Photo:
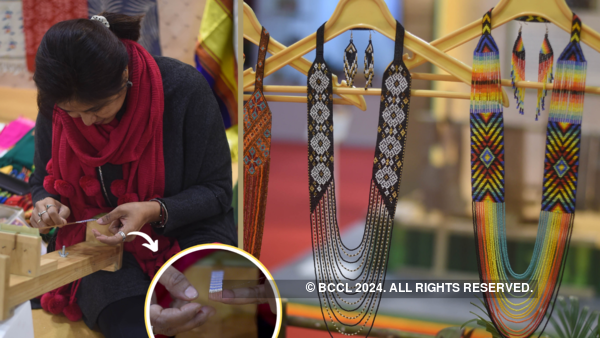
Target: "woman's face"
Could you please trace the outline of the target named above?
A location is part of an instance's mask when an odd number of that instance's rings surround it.
[[[81,118],[83,122],[86,126],[106,124],[110,123],[114,119],[124,103],[126,96],[128,87],[124,85],[124,88],[117,94],[102,100],[93,104],[79,102],[75,100],[71,100],[66,102],[57,103],[57,106],[66,112],[70,116],[73,118]],[[124,73],[125,82],[128,75],[127,68]]]

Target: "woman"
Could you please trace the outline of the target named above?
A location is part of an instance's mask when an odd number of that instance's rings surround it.
[[[97,222],[106,225],[115,236],[95,234],[98,240],[110,244],[126,242],[122,269],[116,272],[98,272],[43,296],[42,307],[54,313],[64,312],[72,321],[82,317],[89,328],[99,328],[106,337],[134,337],[146,335],[143,319],[144,300],[152,276],[167,259],[180,250],[198,244],[214,242],[236,245],[236,232],[233,220],[230,154],[218,105],[206,80],[193,67],[166,57],[153,57],[137,43],[141,18],[109,13],[91,18],[59,22],[47,31],[37,51],[34,79],[38,89],[38,115],[35,132],[36,146],[34,162],[36,169],[30,181],[35,210],[32,215],[32,226],[40,228],[58,226],[108,213]],[[75,244],[85,239],[85,224],[61,226],[55,239],[57,248]],[[126,236],[133,231],[141,231],[158,240],[159,250],[155,253],[143,246],[146,242],[141,236]],[[184,300],[194,299],[194,292],[182,293]]]

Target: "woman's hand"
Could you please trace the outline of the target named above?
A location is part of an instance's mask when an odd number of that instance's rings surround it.
[[[36,228],[41,228],[53,226],[59,226],[67,223],[66,219],[70,216],[70,209],[55,199],[49,197],[37,202],[32,212],[31,221],[31,225]],[[44,229],[39,232],[45,234],[51,230],[49,229]],[[38,217],[41,213],[42,217]]]
[[[97,230],[93,230],[93,234],[100,242],[111,245],[117,245],[123,242],[123,238],[119,232],[121,231],[127,235],[133,231],[139,231],[145,224],[159,220],[160,216],[160,206],[158,202],[152,201],[147,202],[135,202],[122,204],[108,214],[97,220],[97,223],[101,225],[109,225],[109,231],[116,235],[112,236],[101,235]],[[124,241],[131,241],[136,237],[130,236]]]
[[[179,333],[191,330],[202,325],[211,317],[215,314],[216,310],[211,307],[202,305],[191,301],[199,296],[195,288],[191,285],[184,275],[175,268],[170,265],[162,275],[159,281],[170,293],[173,299],[170,308],[164,308],[157,304],[155,295],[153,295],[150,308],[150,320],[154,334],[160,334],[168,336],[174,336]]]
[[[224,289],[222,292],[222,298],[213,300],[226,304],[234,305],[255,304],[261,304],[268,303],[270,308],[271,312],[275,313],[277,312],[276,297],[273,290],[270,285],[270,283],[267,279],[264,284],[261,284],[251,287],[232,289]]]

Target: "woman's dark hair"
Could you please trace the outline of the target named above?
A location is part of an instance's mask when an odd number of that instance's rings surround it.
[[[91,104],[114,95],[121,91],[127,80],[123,78],[123,73],[128,64],[128,54],[126,48],[120,39],[138,40],[140,35],[140,26],[141,16],[134,17],[121,14],[103,12],[99,15],[104,16],[109,23],[110,29],[98,21],[86,19],[77,19],[59,22],[51,27],[44,36],[38,48],[35,60],[36,66],[33,78],[38,89],[38,106],[41,112],[51,112],[55,103],[73,100]]]

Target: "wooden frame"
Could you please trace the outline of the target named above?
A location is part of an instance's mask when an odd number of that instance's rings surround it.
[[[123,245],[109,246],[97,241],[92,234],[90,238],[92,228],[99,229],[103,233],[107,233],[107,227],[99,225],[95,222],[88,222],[86,241],[77,244],[66,248],[67,256],[61,258],[59,250],[40,256],[41,238],[37,235],[29,233],[19,233],[0,231],[0,248],[6,243],[18,243],[13,247],[4,248],[0,256],[0,321],[8,319],[12,314],[12,309],[17,305],[100,270],[113,271],[119,270],[122,264]]]

